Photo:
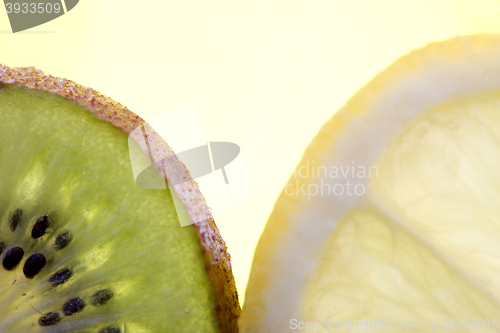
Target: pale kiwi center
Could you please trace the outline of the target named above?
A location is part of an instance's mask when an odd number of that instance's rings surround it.
[[[41,315],[37,323],[43,327],[56,325],[62,320],[62,313],[66,316],[73,316],[80,312],[89,304],[93,306],[99,306],[107,304],[114,296],[113,292],[108,289],[104,289],[95,292],[87,301],[78,297],[71,298],[65,302],[60,312],[51,312]],[[3,270],[10,271],[16,269],[23,261],[25,252],[22,248],[17,246],[6,249],[5,242],[0,242],[0,255],[5,251],[2,262]],[[23,272],[24,276],[28,279],[33,279],[45,266],[47,262],[44,254],[40,253],[33,253],[24,261]],[[44,215],[38,218],[31,229],[31,238],[36,239],[42,237],[50,226],[50,216]],[[60,286],[67,282],[72,277],[73,273],[70,268],[62,268],[50,276],[48,281],[54,287]],[[64,249],[72,240],[70,231],[62,231],[56,238],[53,245],[54,252]],[[14,232],[20,224],[23,214],[23,210],[18,207],[11,215],[9,221],[9,225],[12,232]],[[99,330],[99,333],[119,333],[122,331],[118,327],[109,326]]]

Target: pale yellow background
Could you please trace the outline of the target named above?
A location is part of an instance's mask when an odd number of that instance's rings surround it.
[[[233,258],[233,267],[241,299],[244,294],[254,249],[267,218],[280,191],[308,144],[320,127],[354,93],[372,77],[400,56],[431,41],[445,39],[455,35],[482,32],[496,32],[500,30],[500,1],[463,1],[452,0],[336,1],[238,1],[82,0],[72,11],[58,19],[25,32],[11,34],[5,11],[0,11],[0,59],[10,66],[33,65],[51,74],[68,78],[96,89],[122,103],[146,119],[187,105],[196,104],[207,140],[235,142],[241,146],[248,174],[249,194],[242,204],[216,218]]]

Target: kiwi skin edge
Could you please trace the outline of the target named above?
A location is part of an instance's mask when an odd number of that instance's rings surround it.
[[[173,186],[178,196],[184,204],[193,221],[203,221],[194,223],[196,232],[202,247],[206,270],[214,293],[215,307],[219,322],[220,332],[225,333],[232,333],[237,332],[237,320],[241,310],[239,305],[238,296],[231,267],[231,257],[215,223],[210,210],[197,184],[191,177],[187,169],[164,140],[140,117],[121,104],[90,88],[77,84],[72,81],[47,75],[34,67],[26,67],[10,68],[0,63],[0,83],[9,84],[17,84],[30,89],[43,90],[54,93],[79,104],[105,121],[120,129],[129,136],[136,127],[144,126],[150,134],[147,139],[151,154],[155,160],[164,160],[158,166],[159,170]],[[135,139],[146,154],[148,149],[142,140]]]

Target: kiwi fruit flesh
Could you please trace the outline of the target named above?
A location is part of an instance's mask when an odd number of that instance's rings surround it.
[[[11,69],[2,65],[0,80],[0,119],[0,332],[18,333],[35,332],[85,332],[108,333],[157,332],[234,332],[239,308],[226,247],[211,219],[206,220],[181,228],[169,188],[162,190],[145,189],[136,185],[130,164],[128,135],[136,124],[144,122],[124,107],[90,89],[77,85],[70,81],[51,77],[33,68]],[[207,211],[203,198],[189,182],[178,192],[192,217],[202,208]],[[182,163],[166,161],[164,167],[166,176],[182,173]],[[159,138],[155,138],[157,147],[165,144]],[[145,150],[139,144],[129,149]]]

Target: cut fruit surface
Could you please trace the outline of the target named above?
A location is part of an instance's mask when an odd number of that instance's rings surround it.
[[[0,243],[2,266],[0,270],[0,332],[122,332],[233,332],[239,308],[228,254],[202,196],[186,169],[158,136],[148,137],[152,153],[166,158],[163,168],[164,175],[175,180],[177,193],[191,216],[204,217],[203,221],[187,227],[180,226],[170,191],[144,189],[136,185],[130,163],[128,134],[137,126],[146,125],[142,120],[122,106],[88,88],[81,87],[69,81],[48,76],[32,68],[10,69],[2,66],[0,93]],[[145,148],[137,145],[130,148],[138,151]],[[146,164],[149,157],[143,153]]]
[[[384,329],[409,329],[427,332],[497,330],[500,326],[500,204],[500,61],[500,35],[462,36],[429,45],[401,58],[366,85],[323,127],[306,152],[294,175],[290,179],[276,205],[257,247],[245,299],[245,305],[239,323],[241,332],[290,332],[302,329],[312,332],[339,331],[360,332]]]

